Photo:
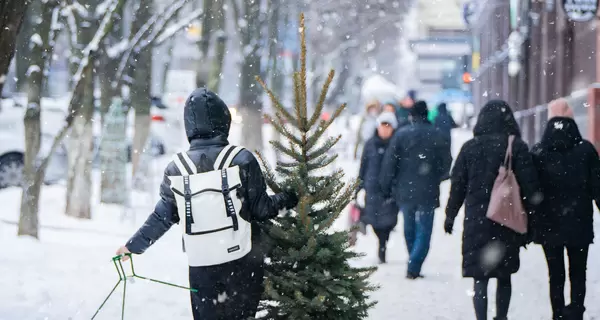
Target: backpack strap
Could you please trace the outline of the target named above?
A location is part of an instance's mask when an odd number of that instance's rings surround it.
[[[222,164],[219,169],[222,169],[230,167],[231,164],[236,155],[243,150],[245,149],[242,147],[236,147],[230,152],[228,152],[227,158],[225,158]]]
[[[232,145],[228,145],[224,147],[218,155],[215,161],[213,166],[214,170],[219,170],[222,168],[221,165],[228,155],[228,154],[236,147]]]
[[[195,173],[192,168],[195,168],[195,166],[190,166],[186,161],[182,154],[183,153],[178,153],[174,155],[172,160],[180,172],[181,176],[186,176],[191,175]]]

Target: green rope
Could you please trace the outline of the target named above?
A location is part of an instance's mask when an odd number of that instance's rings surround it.
[[[112,258],[113,263],[117,272],[119,279],[108,295],[94,314],[91,319],[93,320],[104,306],[116,289],[121,282],[123,282],[123,295],[121,313],[121,319],[124,320],[125,308],[126,289],[127,283],[127,278],[137,278],[161,284],[183,289],[188,290],[192,292],[198,292],[198,290],[196,289],[178,285],[171,283],[154,279],[141,276],[136,274],[133,263],[132,254],[127,252],[125,255],[119,255]],[[122,263],[122,259],[124,256],[128,256],[130,260],[131,270],[131,275],[128,276],[126,273]]]

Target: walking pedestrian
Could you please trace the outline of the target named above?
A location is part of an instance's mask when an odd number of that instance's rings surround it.
[[[477,320],[487,320],[487,292],[489,280],[493,278],[497,279],[496,304],[497,320],[507,320],[512,290],[511,275],[519,270],[520,265],[519,254],[520,248],[526,244],[526,236],[519,234],[508,228],[494,222],[486,217],[492,189],[500,167],[504,162],[510,135],[515,136],[512,148],[512,163],[525,207],[530,213],[540,201],[537,174],[526,143],[521,140],[519,128],[509,105],[502,100],[491,100],[480,111],[477,123],[473,131],[474,137],[463,145],[451,173],[451,189],[446,209],[445,232],[451,235],[456,216],[464,202],[465,210],[462,249],[462,269],[463,277],[474,278],[474,293],[473,302]]]
[[[398,130],[394,135],[384,156],[380,174],[381,188],[385,196],[393,196],[402,211],[404,219],[404,232],[409,258],[407,270],[407,279],[415,279],[423,277],[421,273],[422,266],[428,254],[432,232],[435,208],[439,207],[439,187],[443,177],[448,175],[448,171],[451,164],[451,156],[445,147],[442,135],[428,120],[428,109],[425,101],[417,101],[410,110],[411,125]]]
[[[128,253],[141,254],[164,235],[176,223],[182,225],[184,250],[188,257],[190,286],[199,291],[191,293],[192,314],[195,320],[240,320],[254,317],[263,291],[264,263],[264,254],[259,245],[260,230],[255,222],[276,217],[280,209],[295,207],[298,200],[296,194],[290,191],[269,196],[260,166],[252,153],[242,148],[229,145],[228,138],[231,122],[231,115],[227,106],[215,93],[204,88],[195,90],[187,100],[184,109],[185,131],[190,144],[190,149],[175,156],[173,161],[168,164],[160,190],[161,199],[157,203],[153,213],[127,243],[116,252],[120,255]]]
[[[549,119],[541,141],[532,148],[534,163],[538,171],[541,186],[544,196],[538,214],[532,224],[534,242],[543,245],[548,267],[550,290],[550,300],[554,319],[582,320],[585,310],[584,304],[586,293],[586,271],[589,245],[593,242],[593,200],[598,207],[600,203],[600,162],[598,154],[594,146],[582,137],[566,99],[559,99],[549,104]],[[571,303],[566,307],[564,297],[565,277],[564,250],[568,252]]]
[[[364,145],[373,135],[377,126],[376,120],[381,112],[381,108],[380,104],[377,100],[373,100],[366,105],[366,111],[361,120],[357,134],[356,143],[354,151],[354,159],[358,159],[362,151],[361,150],[364,146]]]
[[[365,145],[363,152],[360,166],[359,177],[361,183],[357,198],[358,201],[364,204],[361,217],[364,223],[373,227],[373,229],[379,240],[378,255],[380,263],[386,263],[386,249],[388,240],[391,232],[397,223],[398,209],[394,199],[390,196],[385,196],[381,189],[379,181],[381,174],[390,174],[390,172],[381,172],[381,166],[384,156],[394,132],[397,127],[397,121],[395,113],[391,112],[383,112],[377,119],[378,126],[376,134]]]

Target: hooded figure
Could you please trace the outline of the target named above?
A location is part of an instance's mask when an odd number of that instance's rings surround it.
[[[440,103],[437,108],[438,113],[434,121],[434,125],[443,133],[449,143],[451,140],[451,130],[458,127],[454,120],[452,116],[447,109],[446,103]]]
[[[358,132],[357,133],[357,137],[354,154],[355,159],[359,158],[360,149],[373,135],[377,126],[377,118],[381,112],[381,107],[378,101],[375,100],[370,102],[366,106],[365,113],[362,118],[360,123]]]
[[[386,246],[391,230],[397,225],[398,208],[393,198],[389,196],[385,196],[381,189],[379,181],[381,172],[381,165],[393,133],[397,128],[397,120],[394,112],[383,112],[377,119],[378,126],[375,134],[365,145],[361,159],[359,177],[361,183],[356,200],[364,204],[364,208],[361,214],[361,219],[363,223],[370,224],[373,228],[379,240],[379,249],[378,253],[381,264],[386,262]]]
[[[251,222],[252,250],[240,259],[217,265],[189,268],[190,286],[199,291],[191,293],[192,311],[195,320],[230,319],[239,320],[254,317],[263,289],[264,259],[262,250],[259,245],[260,230],[255,222],[276,217],[280,209],[294,207],[297,203],[297,197],[292,191],[271,196],[267,194],[266,185],[259,164],[251,152],[242,149],[233,159],[231,165],[240,167],[241,187],[236,195],[243,202],[239,215],[245,220]],[[190,145],[187,155],[199,172],[211,171],[219,153],[228,145],[228,137],[231,121],[231,115],[228,108],[218,95],[204,88],[195,90],[186,101],[184,110],[185,131]],[[166,233],[173,224],[179,223],[180,219],[174,194],[170,187],[171,182],[169,178],[183,175],[173,161],[166,167],[160,190],[161,198],[156,205],[154,211],[147,220],[126,244],[118,250],[117,254],[131,253],[141,254]]]
[[[411,124],[396,131],[384,156],[380,176],[381,189],[384,195],[394,197],[404,216],[404,230],[409,258],[406,278],[413,279],[421,278],[421,268],[428,253],[433,225],[435,208],[439,207],[440,184],[447,173],[451,164],[451,156],[446,148],[442,134],[427,120],[428,110],[426,103],[418,100],[410,110]]]
[[[534,163],[538,172],[544,197],[535,218],[531,223],[534,241],[542,245],[546,256],[549,273],[550,291],[553,319],[565,319],[582,320],[585,309],[584,304],[586,289],[586,269],[589,246],[594,239],[593,224],[593,200],[598,207],[600,203],[600,162],[598,154],[594,146],[582,138],[576,123],[572,117],[573,113],[564,99],[550,103],[549,112],[551,118],[548,122],[541,141],[532,148]],[[564,249],[568,252],[571,295],[571,304],[565,308],[564,294],[565,280]]]
[[[464,144],[457,158],[451,173],[451,188],[446,210],[445,232],[452,233],[454,221],[463,203],[465,204],[462,250],[463,261],[462,266],[463,277],[474,278],[474,302],[475,312],[478,320],[487,319],[487,286],[490,278],[498,278],[497,299],[497,319],[506,320],[511,294],[511,275],[519,270],[520,264],[519,256],[520,248],[526,244],[526,237],[488,219],[486,215],[494,182],[504,161],[509,135],[516,136],[512,148],[512,167],[516,176],[525,208],[531,213],[540,200],[537,173],[527,146],[520,138],[520,131],[511,109],[506,102],[499,100],[491,100],[481,109],[474,131],[474,137]]]

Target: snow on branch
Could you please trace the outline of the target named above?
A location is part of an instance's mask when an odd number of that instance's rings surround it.
[[[160,20],[164,20],[168,16],[170,17],[180,10],[187,1],[188,0],[178,0],[167,7],[167,9],[160,13],[152,16],[140,29],[132,38],[126,51],[123,55],[117,69],[116,78],[113,84],[113,89],[117,88],[122,79],[128,63],[135,48],[138,44],[148,32],[152,28],[156,28]]]
[[[67,5],[62,11],[62,16],[66,18],[66,21],[68,26],[70,43],[73,48],[77,48],[78,36],[77,38],[78,32],[78,28],[72,5]]]
[[[39,166],[37,170],[45,171],[53,154],[70,129],[74,119],[82,109],[78,106],[78,102],[83,95],[85,90],[85,83],[82,76],[88,73],[93,66],[90,62],[91,58],[90,56],[95,54],[98,49],[99,44],[109,33],[113,26],[114,22],[113,15],[121,9],[127,0],[111,0],[111,4],[100,24],[100,25],[93,38],[87,45],[84,51],[84,57],[81,61],[74,77],[75,84],[69,100],[68,112],[63,126],[55,137],[48,153]]]
[[[180,31],[186,27],[196,19],[203,15],[203,9],[197,9],[191,13],[187,16],[181,19],[180,21],[166,29],[157,37],[154,43],[155,45],[159,45],[176,34],[176,33]]]

